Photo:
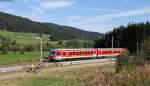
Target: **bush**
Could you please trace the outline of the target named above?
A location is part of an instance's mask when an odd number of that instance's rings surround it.
[[[36,46],[31,44],[26,46],[26,51],[31,52],[36,50]]]
[[[108,75],[109,79],[107,83],[109,83],[110,86],[149,86],[150,84],[150,71],[149,66],[145,65],[146,66],[139,66],[131,69],[125,68],[124,68],[120,71],[119,72],[112,75],[113,76],[109,76]]]
[[[150,36],[145,40],[144,41],[142,48],[142,52],[140,53],[142,53],[142,57],[147,61],[150,61]]]
[[[133,56],[129,56],[129,52],[127,51],[126,50],[120,58],[117,58],[117,60],[116,64],[117,62],[116,67],[116,72],[117,72],[123,69],[124,67],[129,68],[133,68],[135,65],[134,57]]]
[[[7,54],[8,53],[8,49],[7,46],[2,45],[1,48],[1,54]]]
[[[20,54],[24,54],[24,50],[22,50],[21,49]]]

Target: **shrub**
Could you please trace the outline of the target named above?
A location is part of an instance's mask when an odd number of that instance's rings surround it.
[[[21,49],[20,54],[24,54],[24,50],[22,50]]]
[[[117,60],[116,64],[117,62],[116,67],[116,72],[117,72],[124,68],[124,67],[129,68],[131,68],[135,66],[134,56],[133,58],[133,56],[129,56],[129,52],[127,51],[126,50],[120,58],[117,58]]]
[[[8,53],[8,49],[7,46],[2,45],[1,48],[1,54],[7,54]]]
[[[30,52],[36,50],[36,46],[35,46],[31,44],[29,45],[28,46],[27,44],[26,51]]]

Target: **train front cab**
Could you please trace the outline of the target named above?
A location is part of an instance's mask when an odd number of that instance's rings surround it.
[[[51,61],[57,60],[61,60],[60,56],[61,57],[60,55],[62,54],[57,50],[55,49],[53,50],[49,50],[48,60]]]

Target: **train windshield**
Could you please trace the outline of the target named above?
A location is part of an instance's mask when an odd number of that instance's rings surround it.
[[[50,50],[49,55],[52,56],[56,55],[56,52],[55,51],[51,51]]]

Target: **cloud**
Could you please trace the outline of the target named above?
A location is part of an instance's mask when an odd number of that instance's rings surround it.
[[[86,17],[85,20],[79,20],[78,22],[74,22],[74,24],[79,24],[77,25],[90,23],[99,22],[108,21],[118,18],[124,17],[128,17],[142,15],[150,13],[150,7],[144,7],[144,8],[133,10],[126,11],[114,13],[105,15],[99,15],[91,17]]]
[[[76,2],[69,0],[58,0],[54,1],[46,1],[41,3],[40,6],[41,6],[46,9],[50,9],[59,8],[67,7],[72,5]]]
[[[104,12],[119,12],[120,10],[113,9],[109,9],[97,8],[75,8],[73,9],[82,10],[91,11]]]
[[[11,9],[10,5],[6,3],[2,2],[0,2],[0,11],[8,13],[12,13],[10,14],[17,12],[13,9]]]
[[[120,10],[111,9],[107,9],[95,8],[91,8],[93,9],[88,9],[92,11],[96,11],[109,12],[119,12]]]
[[[68,25],[80,28],[85,28],[92,31],[97,31],[105,33],[105,32],[110,30],[114,28],[113,27],[117,26],[118,24],[118,26],[122,24],[124,24],[120,22],[119,24],[114,22],[114,20],[112,25],[112,20],[113,20],[124,17],[130,17],[141,16],[146,14],[150,14],[150,6],[148,7],[144,7],[139,9],[124,11],[112,13],[104,15],[98,15],[89,17],[83,16],[75,16],[75,15],[71,17],[69,15],[67,25]],[[149,16],[144,19],[148,19],[147,20],[150,18]],[[71,19],[73,20],[69,20],[69,18]],[[110,24],[107,22],[111,22]]]

